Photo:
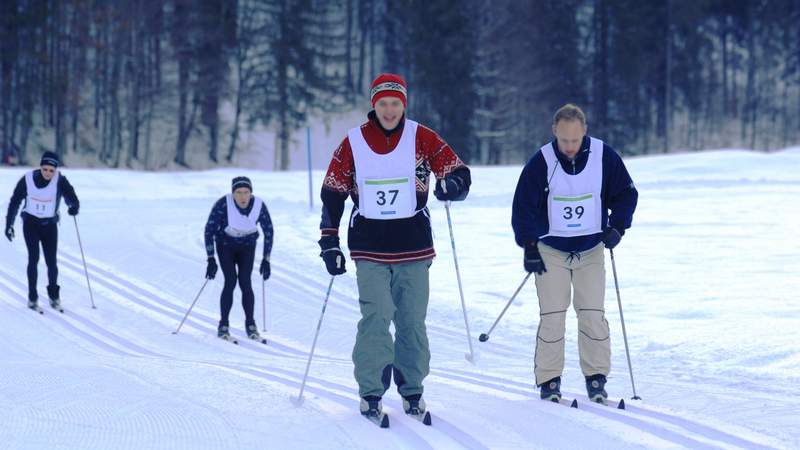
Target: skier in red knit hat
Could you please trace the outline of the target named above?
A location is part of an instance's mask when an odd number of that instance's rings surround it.
[[[366,123],[350,130],[333,155],[322,188],[321,255],[331,276],[345,273],[345,258],[339,243],[338,230],[348,195],[355,203],[349,219],[348,247],[355,264],[361,314],[353,353],[354,371],[361,398],[361,414],[388,427],[388,420],[382,412],[382,395],[389,389],[392,377],[403,400],[404,411],[430,424],[430,418],[423,399],[423,381],[429,372],[430,353],[425,324],[429,295],[429,268],[435,254],[427,205],[431,171],[436,177],[434,195],[441,201],[460,201],[466,198],[471,182],[470,171],[446,142],[434,131],[407,118],[405,113],[408,102],[407,84],[399,75],[384,73],[372,82],[370,95],[373,108]],[[396,329],[394,340],[388,329],[393,321]]]

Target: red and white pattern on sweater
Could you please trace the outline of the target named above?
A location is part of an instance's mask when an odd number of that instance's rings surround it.
[[[417,128],[415,147],[416,152],[416,181],[415,185],[418,197],[427,197],[430,185],[430,175],[432,171],[437,178],[442,178],[457,169],[465,166],[449,145],[434,131],[420,124]],[[329,190],[342,194],[341,202],[349,195],[358,196],[357,185],[355,179],[355,165],[349,140],[346,136],[334,153],[323,183],[323,190]],[[430,247],[398,252],[388,253],[363,250],[351,250],[350,255],[353,260],[367,260],[380,263],[398,263],[420,261],[436,257],[434,247]],[[401,136],[400,132],[393,133],[387,137],[381,128],[371,120],[361,126],[361,132],[371,149],[380,154],[385,154],[396,148]],[[321,227],[321,236],[338,236],[338,228]],[[339,217],[332,221],[339,224]]]
[[[425,194],[429,189],[430,173],[433,172],[437,178],[442,178],[456,169],[465,165],[446,142],[434,131],[420,124],[417,129],[416,142],[416,189],[418,193]],[[355,181],[355,166],[349,140],[346,136],[334,153],[323,183],[324,187],[342,193],[357,194],[357,187]],[[382,131],[375,124],[370,121],[361,126],[362,133],[369,146],[378,153],[384,154],[394,149],[399,141],[401,134],[396,133],[387,138]]]

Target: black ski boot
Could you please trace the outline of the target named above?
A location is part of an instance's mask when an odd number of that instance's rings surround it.
[[[218,329],[218,337],[222,339],[230,342],[234,344],[238,345],[238,340],[231,336],[228,324],[219,324]]]
[[[47,288],[48,295],[51,307],[60,311],[63,311],[60,303],[60,285],[48,285]]]
[[[421,394],[415,394],[413,395],[403,397],[403,408],[406,414],[413,417],[427,425],[431,425],[431,415],[426,409],[426,405],[424,399],[422,399]]]
[[[381,397],[375,396],[364,396],[360,402],[360,411],[363,416],[369,420],[382,428],[389,428],[389,420],[387,415],[382,412],[382,404]]]
[[[540,389],[540,395],[541,399],[546,400],[552,401],[557,403],[561,400],[562,395],[560,391],[560,386],[561,380],[559,376],[545,382],[539,385]]]
[[[43,310],[38,305],[38,295],[35,290],[33,292],[29,291],[29,300],[27,304],[27,307],[32,310],[41,313],[39,314],[43,314]]]
[[[606,376],[599,374],[586,377],[586,382],[587,394],[590,400],[594,402],[606,404],[608,395],[604,387],[607,381]]]
[[[218,337],[227,340],[229,340],[231,336],[230,337],[229,327],[228,325],[224,325],[220,324],[218,327]]]
[[[261,340],[260,333],[259,335],[258,329],[255,323],[249,323],[251,324],[246,324],[246,333],[248,337],[249,338],[255,340]]]

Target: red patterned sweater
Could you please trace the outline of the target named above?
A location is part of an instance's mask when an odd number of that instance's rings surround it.
[[[419,124],[416,135],[416,179],[417,215],[403,219],[381,220],[368,219],[351,211],[348,233],[348,244],[351,258],[384,263],[396,263],[418,261],[432,258],[436,255],[433,246],[429,215],[426,207],[430,182],[431,171],[438,179],[457,171],[467,181],[465,186],[469,187],[470,175],[469,170],[445,141],[436,132]],[[346,136],[334,153],[323,184],[321,195],[323,204],[320,228],[322,236],[337,236],[346,200],[349,195],[358,206],[358,194],[355,178],[355,165],[349,140]],[[361,126],[361,131],[370,148],[377,153],[386,154],[395,149],[401,137],[405,118],[395,130],[388,132],[381,127],[373,110],[368,117],[368,121]]]

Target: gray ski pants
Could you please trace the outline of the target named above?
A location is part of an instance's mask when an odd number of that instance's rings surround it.
[[[362,317],[359,322],[355,345],[352,355],[355,378],[359,386],[359,396],[369,395],[382,396],[389,387],[393,372],[399,394],[403,396],[423,393],[422,381],[429,374],[430,353],[425,322],[429,297],[429,267],[432,260],[392,264],[379,263],[363,260],[356,260],[359,301]],[[393,320],[395,327],[395,335],[393,340],[388,328]]]

